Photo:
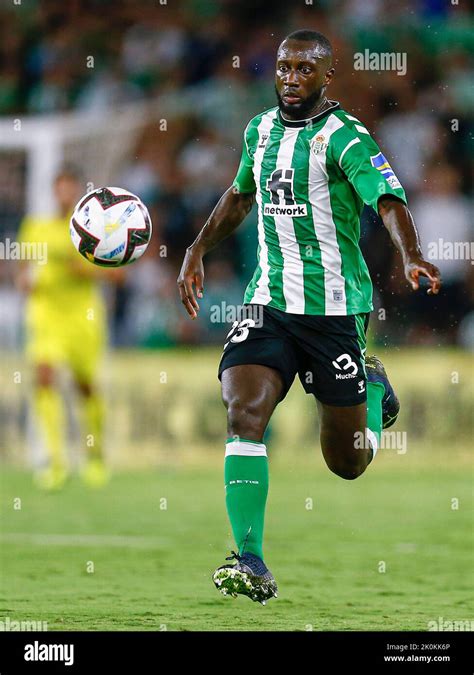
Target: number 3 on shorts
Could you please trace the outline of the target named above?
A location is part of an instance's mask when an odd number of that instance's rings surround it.
[[[238,343],[242,342],[248,337],[249,333],[249,328],[255,326],[255,319],[247,318],[241,321],[234,321],[230,330],[226,337],[226,340],[233,333],[234,333],[230,339],[230,340],[226,342],[224,346],[224,351],[229,343],[229,342]]]

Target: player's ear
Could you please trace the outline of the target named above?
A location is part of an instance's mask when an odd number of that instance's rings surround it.
[[[325,85],[327,86],[331,81],[334,75],[335,71],[336,70],[332,67],[326,71],[325,78]]]

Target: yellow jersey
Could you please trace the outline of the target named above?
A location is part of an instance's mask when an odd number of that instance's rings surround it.
[[[28,216],[22,222],[19,233],[20,242],[28,243],[32,256],[30,264],[30,270],[32,277],[31,301],[41,301],[61,311],[74,312],[86,304],[93,305],[101,300],[97,280],[88,275],[90,263],[80,256],[71,242],[69,231],[69,218],[44,218]]]
[[[105,308],[98,281],[90,275],[90,263],[82,258],[75,249],[70,238],[68,217],[55,217],[47,218],[28,216],[22,222],[19,233],[19,242],[28,244],[28,251],[31,256],[29,271],[31,275],[31,288],[26,305],[26,342],[27,354],[37,363],[59,364],[65,362],[83,379],[90,380],[105,346],[106,338]]]

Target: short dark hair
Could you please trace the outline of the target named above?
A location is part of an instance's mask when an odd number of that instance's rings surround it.
[[[327,37],[317,31],[306,29],[302,29],[293,32],[286,36],[285,41],[290,40],[309,42],[317,43],[322,48],[325,53],[325,56],[332,57],[333,52],[331,44]]]

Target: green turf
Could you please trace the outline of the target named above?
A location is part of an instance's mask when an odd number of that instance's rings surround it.
[[[0,619],[47,621],[49,630],[291,630],[426,630],[429,620],[473,620],[474,614],[468,603],[472,564],[469,497],[470,473],[460,465],[445,468],[391,463],[382,458],[380,467],[372,466],[358,481],[347,482],[337,478],[315,460],[307,469],[273,466],[267,517],[266,559],[279,584],[279,598],[262,607],[243,597],[235,599],[220,597],[209,578],[231,546],[224,506],[221,468],[165,469],[116,475],[110,485],[101,492],[89,492],[75,479],[58,495],[45,495],[32,488],[29,473],[5,469],[2,482],[1,568],[3,573]],[[15,497],[21,497],[21,511],[12,508]],[[451,509],[452,498],[459,498],[459,510]],[[88,560],[94,563],[94,573],[86,572]],[[378,572],[383,560],[387,571]]]

